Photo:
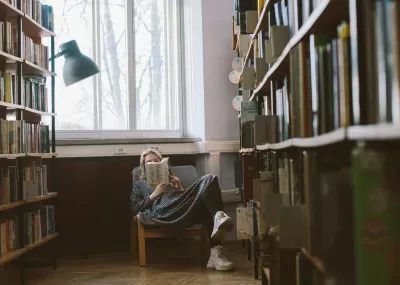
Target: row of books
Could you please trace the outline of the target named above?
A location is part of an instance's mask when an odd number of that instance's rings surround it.
[[[50,68],[49,67],[48,58],[48,47],[44,45],[36,43],[30,38],[23,34],[22,37],[22,57],[27,60],[33,63],[46,69]],[[11,55],[17,56],[18,38],[17,25],[13,24],[10,22],[0,22],[0,50],[5,52]]]
[[[54,206],[52,205],[44,205],[46,206],[41,206],[36,210],[32,212],[28,212],[24,213],[24,244],[27,245],[37,242],[41,240],[47,236],[55,233],[55,229]]]
[[[33,40],[25,35],[23,35],[22,40],[23,49],[24,58],[29,61],[45,69],[49,69],[48,51],[48,47],[44,45],[35,43]]]
[[[363,11],[360,11],[360,17],[363,22],[357,25],[358,33],[358,37],[354,39],[358,46],[363,48],[363,53],[358,54],[358,69],[360,94],[356,93],[353,97],[354,118],[355,124],[400,123],[400,111],[399,107],[400,97],[400,48],[399,27],[400,23],[399,14],[399,1],[380,1],[376,0],[363,2]],[[352,46],[352,50],[357,48]]]
[[[48,112],[48,89],[44,80],[42,81],[38,81],[37,78],[32,78],[26,77],[21,81],[23,81],[22,98],[23,102],[22,105],[39,111]]]
[[[4,1],[10,4],[10,5],[16,8],[17,8],[18,4],[20,0],[6,0]]]
[[[397,108],[400,96],[400,90],[398,82],[399,56],[398,36],[393,27],[399,22],[398,15],[389,11],[396,11],[398,4],[388,1],[373,7],[366,5],[366,9],[376,16],[367,24],[372,34],[366,33],[361,44],[368,50],[359,60],[364,67],[360,70],[358,79],[362,85],[364,95],[353,94],[351,66],[355,62],[351,60],[352,49],[349,24],[345,21],[337,27],[336,35],[332,37],[330,32],[325,34],[314,34],[300,42],[290,53],[290,76],[286,76],[285,80],[274,80],[273,95],[283,91],[284,103],[280,105],[286,107],[289,101],[290,109],[277,110],[284,119],[289,117],[289,121],[284,121],[281,126],[290,125],[289,135],[284,133],[283,138],[294,137],[309,137],[325,133],[341,127],[357,124],[395,123],[400,121],[400,113]],[[284,28],[287,20],[284,16],[278,22],[284,26],[270,26],[269,35],[261,31],[262,36],[256,49],[254,62],[255,76],[247,76],[248,67],[243,68],[243,90],[252,90],[266,73],[265,69],[255,68],[260,62],[257,56],[264,58],[272,66],[282,50],[274,48],[281,43],[288,42],[289,37],[284,41],[278,37],[274,38],[273,31],[279,27]],[[284,14],[274,13],[270,20],[279,18]],[[262,71],[261,77],[257,74]]]
[[[36,198],[36,197],[45,195],[48,193],[47,180],[47,165],[38,166],[32,165],[34,166],[23,167],[23,175],[22,179],[23,183],[23,187],[22,200],[28,200]],[[18,189],[18,171],[17,167],[13,166],[9,166],[6,168],[2,168],[0,171],[0,206],[8,205],[8,204],[16,202],[19,200]]]
[[[242,13],[252,10],[256,10],[258,9],[258,5],[257,1],[259,0],[234,0],[234,8],[237,12]]]
[[[42,196],[48,194],[47,177],[47,165],[38,166],[32,165],[34,166],[24,167],[23,172],[23,199],[28,200],[32,199],[38,196]]]
[[[36,110],[47,112],[48,110],[48,89],[46,85],[45,78],[39,79],[36,77],[32,78],[32,77],[27,76],[22,79],[22,105]],[[17,94],[18,92],[18,77],[16,74],[8,72],[4,72],[0,70],[0,101],[13,104],[18,104]]]
[[[291,34],[290,21],[287,1],[282,0],[275,3],[268,12],[268,31],[261,29],[254,37],[250,34],[241,34],[238,36],[239,40],[239,52],[240,56],[246,56],[251,43],[253,47],[253,57],[248,61],[247,66],[243,66],[243,75],[242,88],[245,93],[257,87],[263,80],[265,75],[282,53],[290,39]],[[255,11],[247,11],[246,14],[253,15],[250,13]],[[248,32],[253,33],[254,29]]]
[[[1,169],[0,184],[0,206],[7,205],[11,203],[17,202],[19,200],[18,189],[18,171],[17,167],[13,166],[9,166],[9,167]]]
[[[301,4],[296,1],[290,1],[282,0],[276,2],[267,13],[268,13],[268,31],[260,30],[258,34],[253,37],[250,35],[239,35],[240,53],[244,55],[247,53],[250,42],[253,41],[253,52],[254,58],[249,61],[249,66],[244,66],[243,71],[244,80],[242,84],[243,90],[253,90],[263,79],[268,70],[276,61],[282,53],[292,36],[299,30],[302,25],[302,19],[303,15],[301,9],[297,9],[296,7]],[[309,7],[318,6],[319,1],[313,1],[316,3],[308,5]],[[303,11],[305,18],[305,14],[310,14]]]
[[[307,20],[314,10],[321,4],[322,0],[306,0],[308,1],[296,0],[291,1],[285,0],[276,1],[269,11],[269,15],[271,20],[278,25],[285,25],[289,27],[291,37],[300,29]]]
[[[334,154],[327,155],[316,151],[304,151],[301,156],[295,153],[279,153],[272,151],[263,154],[259,160],[261,171],[257,179],[253,179],[251,187],[244,187],[245,191],[254,193],[244,193],[246,197],[260,202],[263,219],[266,223],[265,229],[280,225],[280,246],[284,248],[304,248],[309,255],[319,258],[325,265],[324,278],[338,284],[357,284],[370,285],[378,283],[389,284],[389,280],[400,281],[400,260],[395,252],[400,235],[400,224],[398,223],[400,196],[397,190],[398,173],[396,166],[400,160],[400,153],[398,149],[378,150],[361,144],[353,149],[349,165],[347,157],[339,158]],[[243,156],[244,166],[253,158],[248,154]],[[287,221],[290,211],[298,214]],[[316,284],[310,281],[302,284]],[[251,177],[254,173],[245,173]],[[387,261],[391,255],[389,267]],[[251,162],[254,168],[255,159]]]
[[[37,124],[28,123],[22,120],[9,121],[0,119],[0,132],[1,136],[0,147],[0,153],[5,154],[32,153],[49,153],[50,149],[49,126],[45,125],[41,123]]]
[[[0,258],[5,254],[11,251],[15,250],[19,248],[18,243],[18,217],[16,217],[12,219],[0,220]]]
[[[27,246],[39,241],[46,237],[55,233],[54,205],[43,205],[38,207],[35,211],[24,213],[24,245]],[[0,257],[7,253],[19,248],[18,243],[19,238],[18,231],[18,227],[19,221],[17,216],[16,218],[3,220],[0,221]]]
[[[241,130],[241,148],[253,148],[257,145],[270,144],[276,143],[282,139],[283,132],[278,132],[278,127],[280,124],[278,115],[256,115],[250,120],[242,121]],[[242,115],[247,113],[247,104],[242,104]],[[250,102],[242,102],[245,103],[252,103],[256,101],[252,101]],[[259,104],[253,104],[256,106]]]
[[[354,231],[353,208],[356,212],[358,207],[354,203],[357,189],[353,188],[357,181],[357,165],[351,165],[346,167],[344,163],[340,162],[340,158],[333,160],[316,152],[311,151],[303,152],[303,168],[304,172],[303,179],[303,203],[305,204],[306,240],[305,247],[310,254],[323,260],[328,268],[327,277],[337,281],[337,284],[354,284],[354,242],[360,242],[354,240]]]
[[[353,124],[351,77],[350,44],[349,24],[345,22],[338,27],[337,37],[331,38],[321,35],[310,35],[309,41],[303,41],[293,48],[289,55],[290,65],[290,75],[285,76],[283,80],[274,82],[271,88],[274,100],[269,97],[264,97],[263,114],[277,117],[273,124],[273,128],[260,127],[257,131],[271,133],[275,137],[277,129],[278,141],[265,141],[264,143],[273,143],[296,137],[310,137],[320,135],[342,127],[347,127]],[[260,140],[254,140],[253,145],[246,144],[246,147],[252,147],[256,144],[260,144]],[[245,137],[249,135],[245,126],[241,135]],[[243,122],[243,114],[247,114],[248,110],[244,107],[242,111],[242,124]],[[255,121],[258,113],[253,113],[251,120]],[[250,103],[242,102],[242,107]],[[250,132],[251,137],[255,136]],[[250,131],[255,132],[254,128]]]
[[[344,23],[338,27],[338,34],[336,38],[330,39],[322,35],[311,35],[308,43],[305,41],[299,43],[290,53],[290,85],[291,95],[284,91],[285,97],[284,101],[289,101],[289,111],[287,108],[280,111],[284,118],[284,124],[288,126],[289,132],[285,137],[309,137],[316,136],[343,127],[347,127],[353,124],[352,99],[351,76],[350,43],[350,29],[348,23]]]
[[[242,32],[239,36],[239,46],[240,54],[246,55],[247,53],[250,42],[253,41],[253,51],[254,59],[250,60],[249,64],[250,66],[254,65],[257,78],[256,82],[260,82],[267,71],[263,66],[266,62],[268,67],[272,65],[280,55],[291,37],[298,28],[294,28],[294,20],[290,17],[293,15],[289,13],[293,6],[293,1],[282,0],[277,2],[268,11],[268,25],[269,27],[268,31],[260,30],[256,36],[249,35]],[[255,31],[252,29],[246,32],[251,34]],[[256,11],[246,11],[246,13],[252,15],[251,12],[258,12]],[[261,69],[256,66],[258,65],[262,65]],[[259,76],[257,73],[263,73]],[[265,59],[262,61],[259,59]]]
[[[313,256],[317,256],[324,260],[327,271],[326,278],[337,281],[336,284],[353,284],[356,279],[358,284],[369,285],[378,283],[383,284],[397,284],[400,279],[400,260],[396,252],[397,242],[400,237],[400,225],[398,221],[400,197],[398,191],[397,182],[398,172],[396,168],[400,160],[400,153],[397,149],[377,150],[361,144],[354,149],[350,158],[350,167],[343,167],[347,162],[338,163],[337,160],[327,159],[325,155],[310,151],[304,154],[303,168],[304,172],[304,188],[307,230],[307,249]]]
[[[45,28],[51,31],[54,31],[54,18],[53,7],[49,5],[42,4],[43,1],[37,0],[21,0],[22,2],[22,11]]]
[[[0,21],[0,50],[11,55],[17,56],[17,39],[18,39],[16,26],[14,26],[11,22],[5,21]]]

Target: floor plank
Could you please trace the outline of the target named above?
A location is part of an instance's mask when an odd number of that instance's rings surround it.
[[[236,266],[235,270],[230,272],[220,272],[206,269],[204,262],[199,261],[200,253],[196,254],[199,250],[194,250],[170,248],[159,248],[158,252],[149,253],[149,266],[145,268],[138,267],[138,261],[125,254],[100,258],[69,260],[60,260],[58,270],[46,269],[27,269],[26,285],[143,285],[155,285],[159,284],[170,285],[188,284],[193,285],[260,285],[261,282],[253,278],[252,262],[247,261],[247,250],[240,248],[232,248],[228,249],[228,255]],[[8,270],[6,276],[4,272],[0,275],[0,284],[18,285],[18,270]],[[1,276],[6,279],[1,280]]]

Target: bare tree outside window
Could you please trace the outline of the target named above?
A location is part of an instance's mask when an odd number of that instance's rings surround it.
[[[113,130],[127,131],[154,130],[179,130],[179,89],[176,81],[179,71],[178,49],[173,47],[179,44],[178,38],[177,19],[173,19],[175,0],[46,0],[52,6],[55,14],[56,50],[61,43],[75,39],[83,53],[96,60],[101,70],[101,74],[65,88],[62,79],[62,59],[56,61],[56,71],[59,75],[56,79],[56,126],[58,130],[98,130],[102,131]],[[128,46],[128,33],[133,34],[135,46]],[[134,59],[134,70],[129,70],[129,59]],[[129,82],[135,79],[134,90],[129,90]],[[133,27],[129,27],[127,18],[133,16]],[[127,1],[133,1],[132,12],[128,8]],[[133,99],[137,109],[130,108]]]

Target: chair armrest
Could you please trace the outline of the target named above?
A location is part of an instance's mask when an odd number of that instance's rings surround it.
[[[135,223],[140,220],[139,218],[139,214],[137,214],[137,215],[132,217],[132,219],[131,223]]]

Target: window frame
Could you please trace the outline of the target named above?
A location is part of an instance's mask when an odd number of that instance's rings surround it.
[[[176,18],[165,17],[165,21],[170,21],[169,26],[173,26],[173,21],[177,21],[177,41],[176,45],[178,49],[177,55],[179,80],[176,88],[178,105],[175,110],[166,110],[177,112],[177,118],[179,126],[178,130],[159,130],[155,129],[149,130],[138,130],[137,125],[137,114],[136,110],[138,100],[136,92],[135,41],[135,21],[134,17],[135,9],[133,0],[126,0],[126,8],[125,15],[127,20],[126,37],[128,64],[127,71],[129,79],[127,83],[127,92],[131,94],[128,98],[128,130],[102,130],[102,93],[100,74],[93,77],[94,126],[94,130],[62,130],[56,129],[56,140],[70,140],[125,139],[130,139],[147,138],[151,139],[160,138],[182,138],[186,136],[185,114],[186,106],[186,101],[184,93],[185,87],[185,69],[184,34],[183,0],[164,0],[164,9],[166,9],[166,5],[176,5]],[[92,38],[93,50],[93,60],[95,60],[101,70],[101,63],[100,12],[100,0],[93,0],[92,9],[92,16],[93,34]],[[165,54],[169,56],[171,55],[167,52],[172,49],[166,44],[165,50]],[[169,36],[166,32],[164,37]],[[166,66],[166,70],[171,68]],[[169,75],[165,73],[167,79]]]

